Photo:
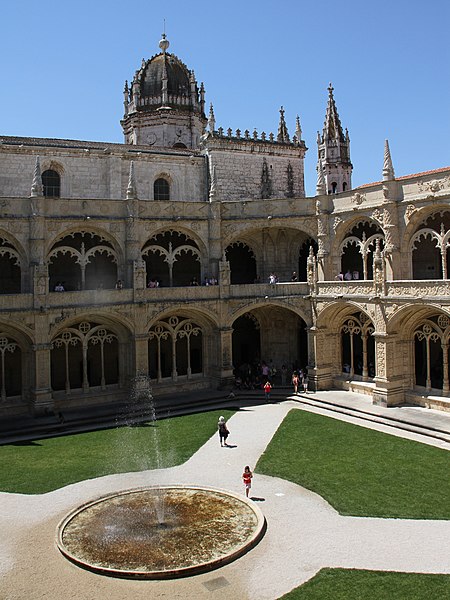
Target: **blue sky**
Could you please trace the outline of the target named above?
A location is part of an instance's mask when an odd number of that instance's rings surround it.
[[[381,179],[384,138],[388,138],[397,177],[450,165],[450,44],[449,40],[450,4],[447,0],[431,0],[427,3],[412,0],[380,0],[370,3],[362,1],[260,0],[217,2],[198,0],[147,1],[87,0],[18,0],[2,5],[2,34],[0,38],[0,62],[3,82],[0,97],[0,135],[12,135],[122,142],[123,88],[125,79],[130,80],[142,61],[157,53],[165,18],[170,48],[205,84],[207,105],[213,102],[217,127],[277,132],[280,105],[284,105],[289,131],[294,133],[295,115],[299,114],[308,151],[304,165],[307,194],[315,193],[317,151],[316,134],[323,127],[329,82],[333,83],[336,102],[343,126],[350,131],[354,186]]]

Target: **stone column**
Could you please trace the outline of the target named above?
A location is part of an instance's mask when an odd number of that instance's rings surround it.
[[[144,375],[148,374],[148,333],[141,333],[139,334],[135,334],[134,339],[134,357],[135,355],[134,365],[131,366],[131,370],[132,376]]]
[[[443,361],[443,393],[447,395],[448,395],[449,391],[449,387],[448,364],[448,354],[449,344],[447,343],[443,343],[442,345]]]
[[[218,374],[219,380],[219,387],[224,388],[232,386],[234,381],[232,358],[232,335],[233,331],[232,327],[224,327],[219,330],[220,342],[220,370]]]
[[[383,406],[388,406],[397,405],[404,402],[403,375],[402,365],[397,362],[401,357],[395,348],[396,340],[384,333],[374,333],[375,349],[376,375],[374,379],[376,386],[373,395],[373,403]]]
[[[31,393],[31,408],[33,413],[37,416],[46,414],[53,411],[54,407],[54,402],[52,397],[50,363],[51,365],[51,343],[38,343],[31,346],[34,356],[34,369]]]

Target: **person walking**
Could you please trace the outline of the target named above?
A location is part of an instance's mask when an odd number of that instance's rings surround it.
[[[218,428],[220,443],[221,447],[226,446],[228,446],[227,441],[228,436],[229,434],[229,430],[228,430],[225,418],[222,416],[220,416],[218,422]]]
[[[251,471],[249,466],[245,466],[244,471],[242,476],[244,484],[246,495],[247,498],[249,495],[249,491],[251,488],[251,482],[253,475]]]
[[[297,394],[298,392],[299,377],[297,371],[294,371],[292,375],[292,382],[294,389],[294,394]]]
[[[266,403],[270,401],[270,395],[272,387],[272,386],[269,380],[268,379],[264,385],[265,399]]]
[[[308,384],[309,382],[308,375],[305,373],[303,377],[303,389],[304,393],[307,393],[308,391]]]

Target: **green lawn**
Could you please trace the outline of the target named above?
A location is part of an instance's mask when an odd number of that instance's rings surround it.
[[[109,474],[175,466],[184,462],[202,446],[216,431],[218,418],[222,414],[227,420],[235,411],[223,410],[214,411],[163,420],[130,427],[122,427],[85,433],[17,443],[0,446],[0,491],[30,494],[46,493],[72,483]]]
[[[282,597],[282,600],[425,600],[443,600],[450,597],[450,577],[443,575],[437,575],[355,570],[335,569],[323,569],[311,580]]]
[[[258,472],[289,480],[317,493],[328,501],[341,515],[426,519],[450,519],[450,452],[420,443],[400,438],[301,410],[292,410],[283,422],[256,466]]]

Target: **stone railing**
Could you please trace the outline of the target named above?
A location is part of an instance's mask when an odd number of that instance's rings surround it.
[[[23,294],[0,294],[0,310],[30,310],[33,306],[33,295],[31,294],[21,293]]]
[[[374,295],[373,280],[353,280],[351,281],[335,281],[331,282],[327,281],[321,281],[317,283],[317,291],[319,295],[333,296],[354,295],[365,295],[363,296]]]
[[[419,298],[430,297],[434,298],[439,297],[444,297],[448,300],[450,300],[450,280],[409,280],[407,281],[394,281],[387,283],[387,297],[391,298],[398,297],[403,297],[421,299]]]

